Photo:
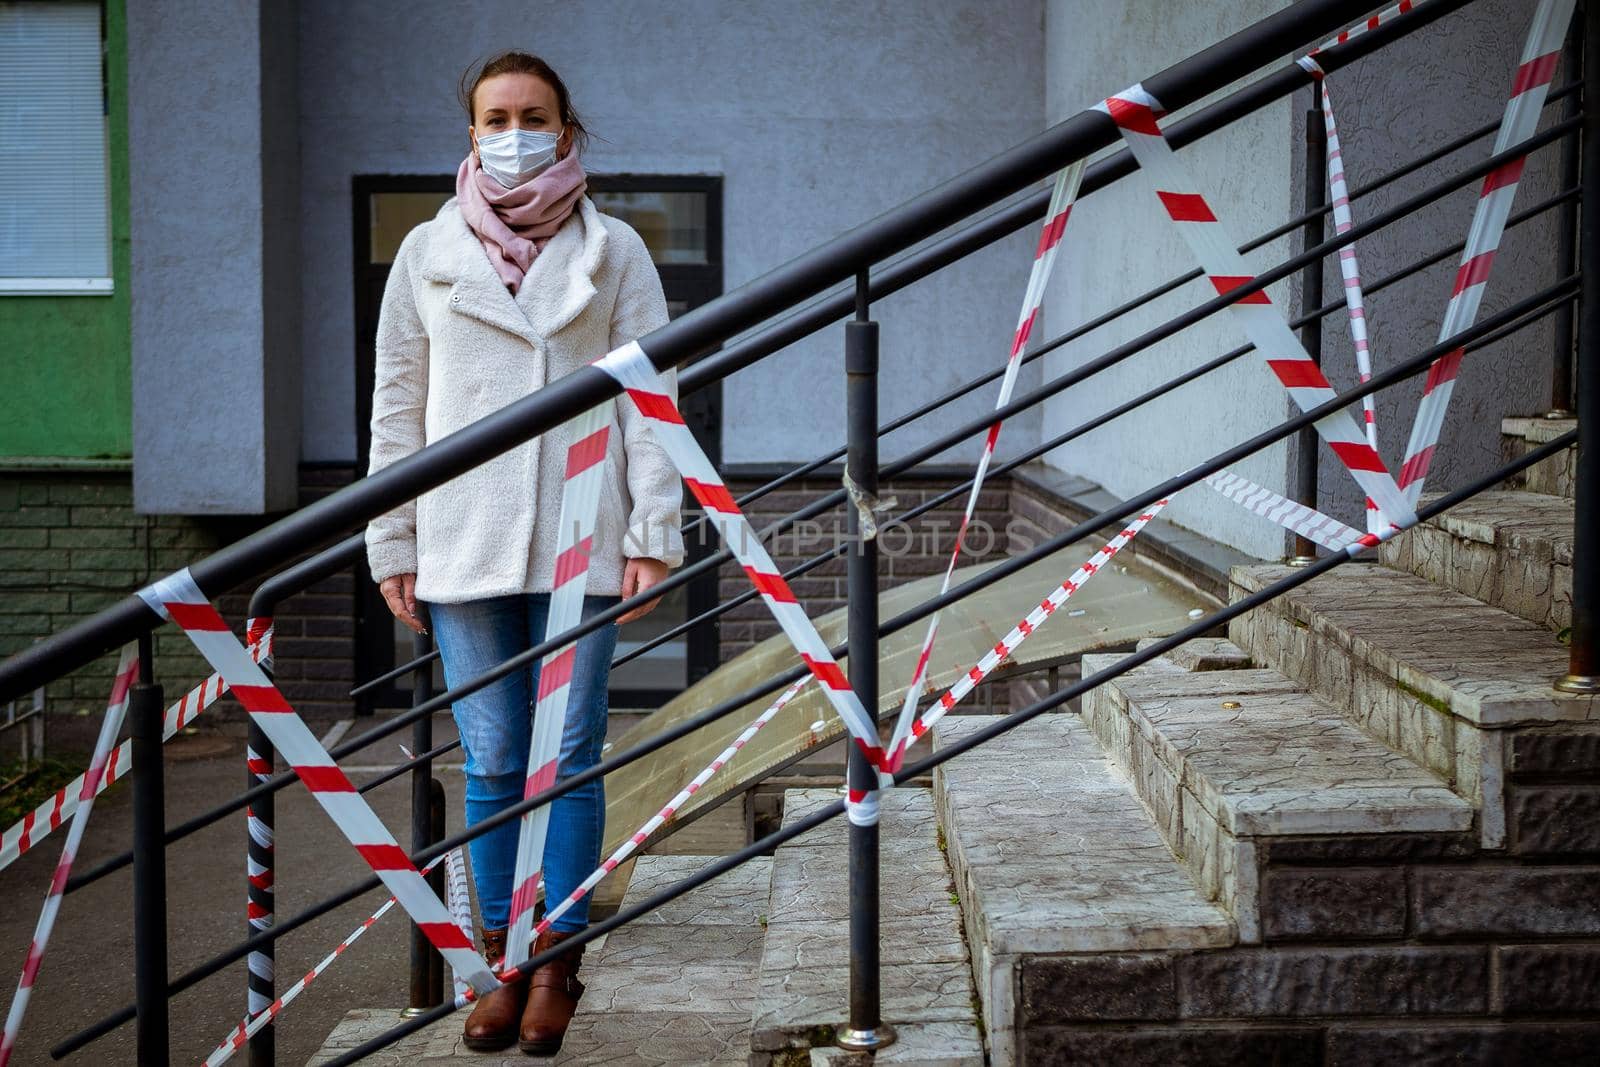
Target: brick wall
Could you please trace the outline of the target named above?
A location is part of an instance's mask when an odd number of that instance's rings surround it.
[[[8,656],[120,600],[150,582],[266,525],[259,517],[223,518],[135,514],[132,505],[131,477],[126,471],[51,471],[0,474],[0,656]],[[289,699],[309,714],[348,714],[348,691],[353,683],[353,577],[341,574],[286,602],[277,617],[279,675]],[[46,687],[47,706],[54,716],[103,708],[116,658],[114,652]],[[182,632],[166,626],[155,634],[156,671],[170,698],[191,687],[210,672]],[[350,482],[353,472],[348,468],[308,468],[302,471],[302,505]],[[242,635],[249,594],[245,591],[220,597],[218,608]]]
[[[947,564],[967,497],[964,488],[949,500],[908,523],[887,524],[880,539],[879,591],[941,573]],[[982,491],[961,564],[965,565],[994,559],[1007,555],[1008,490],[1003,479],[997,479]],[[767,539],[766,544],[776,563],[785,570],[845,541],[845,511],[838,507],[811,520],[809,525]],[[745,510],[754,526],[759,530],[840,486],[840,473],[819,471],[751,503]],[[813,619],[846,603],[846,563],[843,554],[790,581],[795,593]],[[720,645],[723,663],[779,631],[766,606],[757,598],[726,613],[721,624]],[[880,499],[895,498],[894,515],[916,507],[960,484],[969,474],[903,478],[880,488]],[[751,588],[749,580],[736,564],[729,563],[719,571],[719,599],[725,601]],[[729,487],[736,497],[766,483],[768,476],[729,477]]]

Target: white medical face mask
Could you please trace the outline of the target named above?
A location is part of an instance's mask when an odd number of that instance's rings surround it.
[[[535,176],[555,162],[559,134],[521,129],[510,129],[477,138],[481,168],[505,188],[512,188]]]

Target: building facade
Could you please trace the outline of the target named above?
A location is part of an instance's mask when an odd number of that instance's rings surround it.
[[[17,161],[50,139],[46,111],[66,101],[75,129],[103,133],[102,189],[74,187],[69,207],[104,198],[104,233],[75,230],[69,244],[105,262],[100,274],[50,260],[37,236],[0,243],[0,367],[9,413],[0,423],[0,654],[8,654],[363,473],[376,306],[398,240],[449,196],[469,139],[456,85],[467,65],[503,47],[530,49],[561,71],[595,140],[585,159],[596,201],[647,236],[676,314],[713,299],[1283,5],[1279,0],[1129,6],[1096,0],[945,0],[908,19],[901,4],[596,3],[578,5],[297,0],[70,0],[5,5],[0,24],[14,54],[50,57],[0,85],[20,102],[0,134],[0,174],[27,211],[61,210]],[[1531,0],[1482,3],[1336,79],[1349,171],[1358,182],[1497,114]],[[882,326],[885,417],[994,367],[1005,357],[1036,241],[1021,231],[873,307]],[[738,484],[752,484],[843,440],[842,331],[831,327],[685,402],[698,431]],[[1127,496],[1286,415],[1282,389],[1246,360],[1046,457],[1045,466]],[[1182,245],[1129,182],[1089,197],[1074,215],[1037,336],[1052,337],[1189,265]],[[347,710],[350,684],[390,666],[407,652],[358,566],[283,605],[279,626],[281,678],[301,707]],[[1304,94],[1268,106],[1188,154],[1242,241],[1293,215],[1304,198]],[[1446,489],[1497,460],[1498,415],[1536,413],[1547,401],[1553,334],[1486,356],[1520,369],[1476,386],[1466,374],[1432,487]],[[1243,338],[1218,317],[1008,423],[1000,455],[1036,444]],[[671,643],[618,680],[621,699],[651,704],[767,630],[735,615],[718,635]],[[1376,357],[1410,355],[1432,341],[1454,266],[1445,263],[1372,302]],[[1467,190],[1361,248],[1370,277],[1464,233],[1473,195]],[[1175,522],[1252,557],[1282,556],[1282,533],[1194,490],[1171,509]],[[1034,388],[1200,298],[1191,287],[1028,366],[1019,388]],[[1547,284],[1533,254],[1553,240],[1554,217],[1511,232],[1488,310]],[[884,456],[899,455],[992,406],[989,389],[886,438]],[[1397,458],[1418,387],[1387,396],[1379,411],[1385,457]],[[1295,450],[1280,445],[1238,469],[1263,485],[1289,487]],[[1337,316],[1325,328],[1323,358],[1336,385],[1355,381],[1348,340]],[[1320,502],[1350,521],[1360,503],[1346,477],[1324,460]],[[176,633],[161,651],[169,678],[201,673]],[[1554,153],[1529,163],[1529,202],[1555,190]],[[714,579],[657,614],[660,627],[716,597]],[[62,685],[61,700],[100,698],[108,666]],[[978,456],[976,439],[937,457],[945,477]],[[49,142],[48,167],[84,164],[76,141]],[[1296,247],[1284,237],[1251,254],[1263,269]],[[1400,115],[1419,80],[1435,104]],[[841,590],[818,579],[815,607],[836,603]],[[1286,308],[1303,303],[1288,281],[1270,290]],[[934,570],[938,548],[902,577]],[[1378,207],[1399,200],[1408,185],[1375,196]],[[242,622],[243,594],[223,606]],[[1333,269],[1323,299],[1339,296]]]

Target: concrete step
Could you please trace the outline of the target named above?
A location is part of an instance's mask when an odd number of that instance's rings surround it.
[[[897,1034],[896,1042],[876,1055],[875,1063],[983,1067],[983,1045],[975,1011],[971,969],[961,935],[960,913],[939,840],[931,795],[926,789],[900,788],[883,794],[880,840],[881,1007]],[[830,1046],[848,1021],[849,960],[848,821],[841,815],[776,850],[765,917],[766,929],[757,979],[751,986],[754,1004],[750,1025],[750,1063],[755,1067],[780,1062],[847,1063],[855,1059]],[[803,789],[786,793],[784,819],[789,824],[840,798],[838,789]]]
[[[753,987],[765,931],[762,923],[772,860],[760,857],[610,933],[599,950],[584,960],[581,976],[587,985],[558,1059],[574,1063],[678,1064],[683,1063],[746,1064],[750,1016],[754,1004]],[[635,905],[720,858],[714,855],[644,855],[637,860],[622,906]]]
[[[1519,490],[1485,492],[1386,543],[1380,551],[1382,562],[1507,611],[1558,633],[1571,626],[1573,503],[1569,498]]]
[[[743,1067],[748,1061],[750,1019],[772,860],[760,857],[587,945],[579,976],[586,988],[559,1053],[550,1060],[531,1061],[513,1046],[499,1053],[473,1053],[460,1042],[464,1011],[451,1015],[365,1060],[384,1067],[409,1067],[417,1063],[510,1067],[535,1062],[626,1067],[669,1067],[689,1063]],[[637,858],[622,904],[634,905],[719,858],[711,855],[647,855]],[[324,1063],[393,1026],[399,1017],[395,1010],[356,1009],[348,1014],[309,1063]]]
[[[1237,933],[1227,914],[1204,898],[1167,846],[1128,781],[1114,767],[1076,714],[1047,714],[938,768],[934,788],[951,865],[956,874],[968,942],[972,949],[992,1063],[1018,1063],[1024,987],[1049,971],[1051,960],[1217,947],[1233,944]],[[935,727],[933,743],[937,750],[998,720],[990,716],[949,717]],[[1070,1003],[1080,992],[1050,988],[1046,1000]]]
[[[1503,447],[1508,461],[1519,457],[1575,428],[1576,419],[1551,420],[1538,417],[1513,417],[1502,420]],[[1576,466],[1576,448],[1571,447],[1527,469],[1515,482],[1518,487],[1537,493],[1574,498]]]
[[[1084,697],[1084,718],[1111,758],[1126,770],[1170,847],[1182,858],[1202,890],[1234,918],[1243,944],[1263,940],[1261,867],[1266,844],[1275,839],[1346,835],[1458,834],[1472,827],[1473,809],[1432,774],[1363,733],[1331,705],[1273,669],[1189,670],[1160,658],[1100,686]],[[1084,656],[1084,670],[1090,674],[1116,663],[1118,655]]]
[[[1276,669],[1330,702],[1366,732],[1438,776],[1477,808],[1482,847],[1501,848],[1506,842],[1506,774],[1512,749],[1528,731],[1573,730],[1590,733],[1600,726],[1600,700],[1556,692],[1551,684],[1567,670],[1567,651],[1546,628],[1411,574],[1366,564],[1349,564],[1233,621],[1229,635],[1258,664]],[[1231,579],[1236,599],[1292,573],[1285,566],[1265,564],[1234,568]]]

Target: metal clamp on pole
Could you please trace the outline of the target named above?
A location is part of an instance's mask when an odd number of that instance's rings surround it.
[[[880,1016],[879,824],[859,825],[852,819],[849,829],[850,982],[848,1027],[837,1036],[839,1047],[863,1052],[884,1047],[894,1040],[893,1031]],[[856,275],[856,318],[846,324],[847,476],[867,500],[878,494],[878,324],[868,319],[868,274],[864,269]],[[878,707],[878,541],[863,526],[861,508],[846,508],[850,550],[847,562],[848,602],[848,668],[852,686],[861,704],[875,720]],[[858,746],[850,745],[847,763],[847,784],[850,790],[878,790],[878,775]]]
[[[1324,209],[1327,202],[1327,141],[1320,86],[1314,83],[1311,88],[1312,106],[1306,112],[1304,171],[1305,192],[1304,205],[1308,217],[1302,229],[1302,250],[1314,248],[1325,240]],[[1318,480],[1319,442],[1315,428],[1305,428],[1296,437],[1296,501],[1313,509],[1318,508]],[[1323,298],[1323,260],[1319,257],[1307,262],[1301,273],[1301,313],[1321,306]],[[1300,330],[1300,340],[1313,361],[1320,366],[1322,355],[1321,317],[1311,315]],[[1293,554],[1288,562],[1294,566],[1307,566],[1317,561],[1316,543],[1298,534],[1294,538]]]
[[[1581,271],[1578,340],[1576,403],[1578,419],[1577,465],[1574,489],[1574,533],[1571,640],[1568,673],[1554,684],[1559,691],[1584,694],[1600,693],[1600,560],[1581,546],[1600,544],[1600,108],[1594,105],[1600,101],[1600,14],[1591,4],[1583,14],[1584,64],[1584,111],[1581,152],[1582,188],[1579,263]]]
[[[142,1064],[169,1063],[167,920],[163,763],[162,753],[164,708],[163,688],[153,681],[153,636],[147,631],[139,636],[139,679],[130,696],[129,711],[133,776],[133,891],[137,1036],[137,1061]]]

